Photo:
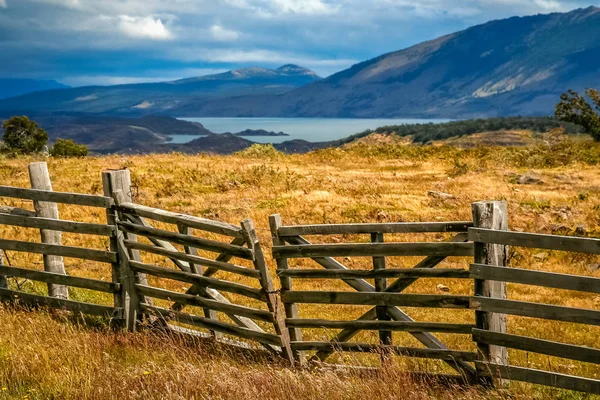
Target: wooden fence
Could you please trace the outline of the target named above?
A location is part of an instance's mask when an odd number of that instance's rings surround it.
[[[10,206],[0,206],[0,225],[27,228],[35,228],[40,229],[41,242],[13,240],[4,237],[0,239],[0,249],[4,251],[39,254],[43,255],[45,271],[32,270],[23,265],[9,265],[9,259],[0,256],[0,296],[6,300],[35,306],[42,305],[95,315],[110,316],[116,323],[124,319],[123,304],[125,294],[120,278],[118,254],[111,250],[69,246],[61,244],[61,232],[67,232],[83,235],[94,235],[108,238],[112,250],[117,247],[117,229],[115,224],[110,222],[113,204],[113,198],[80,194],[55,192],[48,190],[31,189],[0,186],[0,198],[5,198],[32,201],[36,211]],[[63,261],[65,257],[97,262],[111,265],[111,281],[106,281],[66,275]],[[58,219],[58,204],[103,208],[108,219],[104,224],[71,221]],[[98,292],[111,293],[113,297],[113,304],[109,305],[70,300],[68,291],[69,287],[87,289]],[[22,291],[9,284],[8,278],[23,278],[48,284],[48,295]],[[39,179],[49,181],[45,164],[37,163],[29,167],[32,183]]]
[[[33,270],[27,265],[12,265],[0,255],[0,297],[8,301],[112,317],[114,324],[132,330],[145,326],[204,336],[227,342],[229,337],[254,342],[293,363],[324,362],[336,353],[376,353],[384,363],[393,355],[441,360],[459,373],[454,376],[470,382],[505,383],[513,380],[600,394],[600,381],[509,364],[509,349],[589,363],[600,368],[600,348],[563,343],[509,333],[507,315],[600,326],[600,311],[593,308],[585,309],[507,299],[507,282],[600,294],[600,279],[596,278],[508,267],[508,246],[600,254],[600,239],[531,234],[508,231],[506,202],[473,203],[473,221],[366,224],[284,225],[279,215],[269,217],[273,243],[272,253],[281,285],[281,294],[274,287],[252,220],[243,220],[239,226],[143,206],[132,201],[129,170],[103,172],[104,196],[53,192],[45,164],[37,163],[30,168],[33,189],[0,186],[0,198],[33,201],[35,211],[9,206],[0,206],[0,226],[40,229],[40,242],[0,238],[0,250],[44,255],[44,271]],[[473,285],[471,294],[405,293],[419,281],[430,279],[456,279]],[[66,275],[63,256],[111,265],[110,281]],[[101,208],[106,223],[77,222],[59,219],[57,204]],[[437,309],[437,317],[462,309],[474,322],[415,321],[408,309]],[[61,233],[105,237],[104,248],[68,247],[61,242]],[[112,293],[112,305],[69,299],[69,287]],[[343,320],[319,307],[336,306],[369,308],[354,320]],[[21,278],[48,283],[48,294],[19,290],[9,278]],[[475,350],[451,348],[435,335],[440,334],[467,335]],[[408,332],[423,346],[401,346],[394,343],[392,332]],[[398,257],[423,257],[410,268],[395,268]],[[320,329],[328,333],[317,340],[305,340],[307,330]],[[377,332],[375,343],[355,339],[366,332]],[[449,257],[467,268],[439,267]],[[418,235],[421,241],[397,240],[398,235]],[[304,307],[312,307],[310,318],[302,317]],[[312,243],[308,237],[322,237],[326,243]],[[320,282],[328,282],[336,290],[327,290]],[[353,259],[360,259],[362,268],[356,268]],[[432,235],[439,239],[422,241]]]

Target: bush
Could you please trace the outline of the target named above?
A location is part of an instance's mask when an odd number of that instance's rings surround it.
[[[83,157],[87,156],[88,152],[87,146],[75,143],[73,140],[59,139],[55,143],[50,151],[50,155],[54,157]]]
[[[9,119],[4,121],[3,126],[4,133],[3,138],[4,145],[8,151],[20,154],[27,154],[40,152],[48,141],[48,136],[45,130],[39,127],[36,123],[25,116],[14,116]]]
[[[250,158],[265,159],[275,159],[279,158],[284,154],[279,151],[271,144],[258,144],[256,143],[245,149],[234,154],[234,155],[242,157]]]

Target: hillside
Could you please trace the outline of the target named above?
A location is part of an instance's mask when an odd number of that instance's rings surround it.
[[[176,115],[194,110],[197,105],[218,98],[245,95],[281,94],[303,85],[321,79],[313,71],[294,65],[285,65],[277,69],[253,68],[238,69],[219,74],[190,78],[167,82],[105,86],[81,87],[65,90],[57,90],[28,94],[0,102],[0,110],[53,111],[123,114],[167,114]]]
[[[17,78],[0,78],[0,99],[8,98],[18,96],[32,92],[52,90],[55,89],[65,89],[70,87],[68,86],[53,80],[15,79]]]
[[[313,83],[279,96],[244,97],[236,99],[212,101],[195,110],[194,116],[346,117],[382,118],[399,117],[435,117],[464,118],[515,115],[550,115],[560,94],[569,89],[580,91],[587,87],[600,87],[600,8],[591,7],[564,13],[510,18],[491,22],[363,62],[318,82]]]

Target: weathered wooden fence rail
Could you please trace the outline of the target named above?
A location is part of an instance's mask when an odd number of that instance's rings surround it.
[[[35,211],[0,204],[0,225],[40,230],[40,242],[0,237],[0,250],[44,255],[44,272],[21,265],[13,266],[0,254],[0,297],[8,301],[111,317],[115,325],[134,330],[146,326],[203,336],[227,342],[226,336],[253,342],[293,363],[322,362],[339,352],[377,353],[384,363],[393,355],[440,360],[458,372],[465,381],[490,383],[520,381],[600,394],[600,381],[510,364],[509,349],[595,364],[600,372],[600,349],[510,333],[508,315],[600,326],[600,310],[539,303],[507,298],[507,283],[600,294],[600,278],[508,267],[508,246],[525,247],[600,255],[600,239],[509,232],[505,202],[473,203],[473,221],[368,224],[284,225],[279,215],[270,216],[273,250],[281,291],[275,290],[253,222],[245,219],[238,226],[135,204],[132,198],[129,170],[103,172],[104,196],[53,192],[45,165],[37,163],[30,168],[33,189],[0,186],[0,198],[32,201]],[[417,282],[434,279],[454,279],[472,284],[472,294],[406,293]],[[63,257],[111,265],[110,281],[72,276],[66,274]],[[106,214],[106,223],[60,220],[57,204],[99,208]],[[104,237],[105,248],[63,246],[61,233]],[[112,294],[112,303],[83,302],[69,299],[68,287]],[[348,321],[313,305],[363,307],[362,315]],[[475,344],[478,350],[449,348],[436,334],[469,335],[466,343]],[[18,278],[48,283],[48,293],[22,291],[10,278]],[[436,309],[436,321],[416,321],[408,309]],[[466,312],[474,322],[438,322],[437,317],[456,312]],[[395,331],[412,335],[423,347],[394,344]],[[410,268],[396,268],[398,257],[423,257]],[[440,241],[406,241],[404,235],[428,236],[446,237]],[[448,258],[469,268],[439,267]],[[366,342],[364,332],[375,332],[379,340]],[[313,243],[307,236],[325,238],[326,243]],[[303,314],[304,307],[312,307],[310,314]]]

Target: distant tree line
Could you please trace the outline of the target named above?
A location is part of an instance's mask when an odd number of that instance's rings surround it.
[[[399,136],[413,136],[413,143],[423,143],[491,131],[512,130],[530,130],[535,132],[544,133],[556,128],[564,127],[566,133],[570,134],[583,133],[585,129],[573,123],[560,121],[553,117],[505,117],[501,118],[475,119],[436,124],[432,123],[422,124],[413,124],[386,126],[375,129],[362,132],[341,140],[340,144],[348,143],[373,133],[380,133],[387,134],[394,133]]]
[[[3,130],[1,152],[15,155],[40,153],[47,149],[48,133],[35,122],[31,120],[26,116],[14,116],[9,119],[5,120],[2,125]],[[77,144],[73,141],[59,138],[49,151],[49,155],[56,157],[85,157],[88,153],[88,148],[84,145]]]

